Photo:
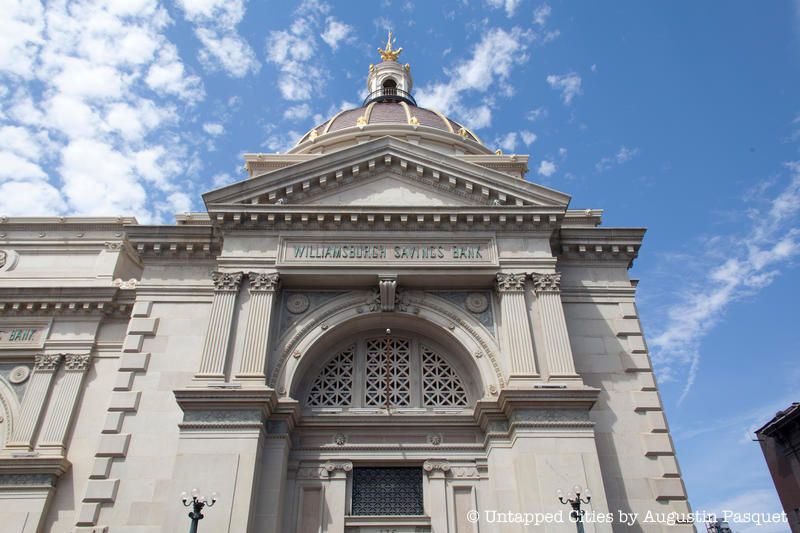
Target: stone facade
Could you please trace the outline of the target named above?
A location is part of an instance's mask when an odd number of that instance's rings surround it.
[[[247,154],[248,179],[204,194],[205,212],[179,216],[172,226],[147,226],[125,218],[0,218],[0,387],[0,522],[6,532],[53,531],[173,532],[189,526],[179,495],[193,488],[221,494],[200,525],[204,530],[239,532],[522,532],[523,524],[470,523],[467,511],[564,512],[555,491],[578,484],[592,488],[591,511],[689,512],[686,496],[635,305],[635,284],[626,274],[638,252],[645,230],[600,227],[600,211],[568,209],[569,196],[524,180],[528,157],[493,153],[460,125],[419,108],[410,101],[379,98],[358,111],[364,119],[329,131],[334,118],[307,134],[288,155]],[[421,514],[381,516],[353,512],[361,476],[396,474],[421,480]],[[388,75],[410,90],[410,69],[387,59],[369,76],[375,93]],[[676,530],[657,522],[629,526],[588,522],[586,532]],[[369,113],[378,107],[398,121],[371,123]],[[572,531],[570,522],[542,525],[544,531]]]

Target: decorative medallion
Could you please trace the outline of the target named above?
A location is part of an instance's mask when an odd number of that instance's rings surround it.
[[[294,314],[300,314],[305,312],[308,310],[310,303],[309,298],[304,294],[300,293],[296,293],[291,295],[287,298],[286,305],[287,309]]]
[[[471,293],[466,296],[465,305],[469,311],[475,314],[479,314],[484,312],[488,307],[489,303],[487,298],[485,294],[479,293]]]
[[[20,384],[25,382],[29,378],[30,374],[30,368],[26,366],[17,366],[11,370],[9,377],[9,381],[13,384]]]
[[[441,444],[442,440],[442,439],[441,435],[436,434],[432,435],[431,435],[429,440],[430,440],[431,445],[435,446],[439,446]]]
[[[337,446],[342,446],[346,444],[347,440],[345,435],[340,433],[335,435],[334,440],[334,441]]]

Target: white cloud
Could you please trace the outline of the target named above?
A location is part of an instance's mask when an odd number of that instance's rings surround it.
[[[208,134],[213,136],[217,136],[222,135],[225,131],[224,125],[217,123],[204,123],[202,127],[204,131]]]
[[[271,31],[267,39],[267,60],[277,66],[280,71],[278,86],[283,98],[292,101],[301,101],[310,99],[318,89],[325,77],[325,73],[312,60],[318,45],[309,19],[300,18],[295,20],[289,30]]]
[[[512,18],[521,0],[486,0],[486,3],[491,7],[497,9],[502,8],[505,10],[507,17]]]
[[[545,118],[548,114],[547,109],[543,107],[539,107],[531,110],[527,113],[526,118],[532,122],[540,119],[541,118]]]
[[[346,24],[337,20],[333,17],[328,17],[325,31],[321,34],[321,38],[334,50],[338,48],[340,41],[347,40],[353,30],[352,26]]]
[[[184,207],[194,188],[194,181],[178,182],[190,164],[186,157],[187,147],[176,106],[195,103],[205,96],[201,80],[188,71],[165,33],[172,20],[156,0],[118,1],[84,0],[72,2],[33,3],[15,2],[5,7],[4,18],[0,23],[0,73],[6,84],[0,91],[1,124],[0,133],[0,208],[6,214],[100,214],[135,213],[141,222],[160,221],[170,207]],[[14,36],[6,35],[7,28],[14,28]],[[15,54],[13,61],[4,55]],[[158,202],[159,195],[167,200]]]
[[[300,104],[286,108],[283,114],[284,119],[291,120],[303,120],[311,116],[312,112],[311,107],[306,103],[302,103],[304,104]]]
[[[563,102],[568,105],[570,105],[575,96],[582,94],[582,90],[581,85],[582,81],[580,76],[576,72],[572,72],[562,75],[548,75],[546,79],[551,88],[561,91],[561,94]]]
[[[533,143],[537,140],[537,135],[534,133],[527,130],[523,130],[519,133],[521,138],[526,147],[530,146]]]
[[[598,172],[603,172],[611,168],[616,165],[620,165],[625,163],[637,156],[639,152],[639,148],[629,148],[623,145],[614,155],[602,157],[596,164],[595,167]]]
[[[236,27],[244,17],[245,9],[243,0],[177,0],[184,13],[185,19],[195,25],[195,34],[203,46],[199,53],[199,60],[207,69],[212,70],[220,67],[231,76],[238,78],[244,77],[250,72],[257,73],[261,66],[254,52],[247,42],[237,31]]]
[[[228,173],[219,173],[212,176],[211,181],[214,188],[220,188],[232,183],[237,179]]]
[[[462,98],[465,92],[487,93],[493,88],[508,95],[511,88],[507,83],[514,66],[528,61],[527,46],[533,37],[532,33],[516,28],[509,31],[499,28],[493,28],[486,31],[479,42],[473,47],[471,57],[457,63],[445,71],[449,78],[446,82],[432,83],[417,90],[416,97],[420,105],[433,108],[446,114],[453,114],[472,128],[477,129],[487,126],[491,123],[491,98],[485,98],[484,103],[474,106],[464,104]]]
[[[546,160],[542,160],[537,170],[538,174],[543,176],[548,177],[552,175],[556,172],[557,168],[554,162]]]
[[[551,14],[551,8],[548,4],[544,4],[536,8],[534,12],[534,21],[536,25],[542,26],[546,25],[548,19]]]
[[[505,152],[512,153],[516,148],[517,140],[518,136],[516,132],[510,132],[505,135],[499,138],[495,138],[494,144],[499,146]]]
[[[755,295],[779,276],[781,266],[789,264],[800,254],[800,162],[787,164],[790,176],[788,184],[773,197],[763,197],[763,191],[748,195],[750,230],[745,233],[713,236],[706,239],[706,254],[694,254],[691,265],[703,265],[705,274],[695,283],[688,283],[675,302],[661,311],[665,317],[658,322],[661,326],[650,342],[654,361],[663,380],[676,380],[682,373],[685,385],[680,400],[686,396],[694,383],[699,367],[702,340],[722,318],[731,305],[738,301]]]

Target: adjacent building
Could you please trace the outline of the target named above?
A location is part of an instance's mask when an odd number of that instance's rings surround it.
[[[759,442],[792,532],[800,533],[800,402],[796,402],[784,410],[780,411],[768,422],[755,432]]]
[[[282,533],[407,532],[462,533],[520,532],[530,530],[508,513],[568,513],[555,494],[578,484],[592,491],[588,512],[689,513],[688,504],[635,304],[636,283],[627,276],[646,232],[640,228],[603,227],[601,210],[570,208],[570,195],[527,181],[528,155],[496,153],[461,123],[414,103],[411,70],[389,43],[368,73],[369,95],[361,107],[336,114],[304,135],[287,154],[246,154],[247,179],[204,194],[205,212],[179,215],[173,225],[143,225],[128,217],[0,218],[0,523],[4,532],[175,532],[189,526],[179,495],[194,488],[220,496],[199,527],[206,531]],[[587,521],[586,532],[693,530],[657,522],[626,525]],[[573,531],[576,525],[558,520],[540,525],[538,531]]]

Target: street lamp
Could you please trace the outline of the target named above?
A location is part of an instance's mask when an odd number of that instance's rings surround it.
[[[202,513],[203,507],[211,507],[217,502],[217,493],[213,492],[211,496],[211,502],[207,501],[205,497],[199,494],[198,489],[194,488],[191,492],[191,499],[186,492],[182,492],[182,502],[185,507],[192,507],[192,511],[187,515],[191,518],[190,533],[196,533],[198,528],[198,522],[205,517]]]
[[[588,489],[584,492],[580,485],[576,485],[567,493],[566,498],[560,488],[557,492],[557,496],[560,503],[570,505],[572,509],[571,516],[575,521],[577,530],[578,533],[584,533],[584,529],[582,519],[585,512],[581,508],[581,504],[589,504],[591,500],[591,495]],[[582,493],[585,498],[581,497]]]

